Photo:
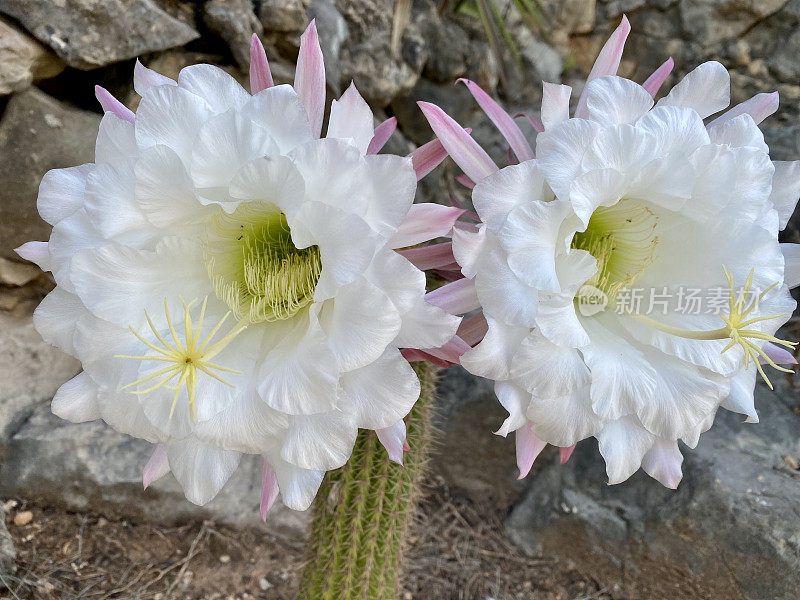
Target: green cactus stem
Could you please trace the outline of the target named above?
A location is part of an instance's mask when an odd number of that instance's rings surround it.
[[[405,452],[404,466],[391,462],[374,432],[365,430],[360,432],[350,459],[345,466],[326,475],[313,506],[313,519],[307,551],[307,561],[298,598],[302,600],[393,600],[397,598],[408,531],[415,511],[431,441],[430,416],[435,392],[436,368],[426,363],[416,367],[422,386],[421,396],[406,419],[407,437],[410,450]]]

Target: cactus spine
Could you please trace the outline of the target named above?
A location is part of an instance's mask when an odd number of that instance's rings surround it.
[[[436,369],[427,364],[415,367],[423,387],[420,398],[406,419],[407,437],[411,449],[404,454],[404,466],[391,462],[374,432],[365,430],[360,432],[351,458],[345,466],[326,475],[313,506],[313,519],[307,554],[307,563],[298,598],[302,600],[393,600],[397,597],[407,535],[416,507],[431,439],[430,415],[435,391]]]

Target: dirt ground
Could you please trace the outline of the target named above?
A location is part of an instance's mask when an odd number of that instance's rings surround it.
[[[280,539],[258,532],[241,532],[207,522],[167,528],[141,523],[108,520],[98,514],[67,512],[20,499],[7,517],[18,555],[17,570],[4,591],[0,581],[0,598],[18,600],[122,599],[127,600],[294,600],[302,566],[303,541]],[[529,558],[502,534],[502,515],[433,490],[423,503],[412,536],[401,600],[621,600],[592,577],[555,558]],[[25,526],[14,526],[13,516],[27,510],[33,511],[33,520]]]

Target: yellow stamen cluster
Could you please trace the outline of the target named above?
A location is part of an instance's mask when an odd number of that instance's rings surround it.
[[[196,393],[198,381],[198,370],[230,387],[235,387],[223,379],[214,371],[226,372],[240,374],[241,372],[210,362],[210,360],[226,347],[235,337],[245,329],[246,325],[237,326],[216,343],[210,343],[230,315],[230,310],[201,342],[200,337],[207,304],[207,298],[203,301],[197,325],[193,324],[190,312],[195,301],[188,303],[182,301],[184,313],[185,340],[181,341],[170,316],[166,298],[164,302],[165,314],[173,344],[159,333],[149,314],[145,311],[147,321],[153,334],[161,346],[152,343],[130,326],[132,333],[145,345],[159,354],[155,355],[116,355],[121,358],[143,361],[162,361],[168,365],[121,388],[128,389],[158,378],[158,382],[146,389],[132,391],[138,395],[146,394],[162,387],[175,391],[169,417],[173,416],[182,387],[186,388],[189,403],[190,419],[197,421]],[[174,384],[167,385],[177,379]]]
[[[657,216],[643,204],[629,199],[623,199],[611,207],[599,207],[593,214],[585,231],[577,233],[573,238],[572,247],[588,251],[597,261],[597,273],[585,283],[603,291],[612,303],[620,289],[630,286],[654,260],[658,239],[655,233],[658,221]]]
[[[221,214],[216,217],[204,243],[207,268],[218,298],[227,304],[238,318],[245,318],[250,322],[272,322],[291,318],[313,301],[313,294],[322,269],[321,253],[317,246],[299,249],[294,246],[286,217],[273,205],[262,203],[244,203],[231,215]]]
[[[798,344],[780,339],[773,335],[754,329],[746,329],[755,323],[775,319],[785,315],[777,314],[747,318],[750,313],[755,309],[768,292],[779,284],[774,283],[761,292],[750,304],[745,304],[752,287],[754,271],[752,268],[743,287],[737,295],[734,285],[732,273],[723,266],[724,271],[729,287],[728,315],[717,312],[726,325],[716,330],[704,331],[695,331],[669,326],[643,315],[632,314],[637,320],[666,333],[688,339],[705,340],[716,340],[730,338],[730,342],[721,350],[722,354],[737,345],[742,348],[745,359],[745,369],[749,368],[751,359],[762,378],[772,390],[773,386],[763,369],[759,359],[763,359],[767,364],[782,372],[792,373],[792,370],[778,365],[767,355],[761,346],[750,340],[757,340],[774,343],[793,350]]]

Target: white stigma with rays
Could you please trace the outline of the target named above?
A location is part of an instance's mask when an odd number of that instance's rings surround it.
[[[613,307],[619,290],[630,286],[654,260],[658,239],[656,235],[658,217],[641,203],[623,199],[613,206],[598,208],[592,216],[586,230],[575,235],[571,248],[587,250],[597,261],[597,273],[584,284],[589,290],[598,289],[606,294],[609,305]],[[779,284],[774,283],[761,292],[751,303],[745,303],[752,289],[754,269],[750,271],[744,285],[737,294],[732,273],[722,264],[723,271],[728,282],[728,314],[716,312],[725,325],[715,330],[699,331],[680,328],[668,325],[629,309],[625,314],[650,327],[671,335],[694,340],[731,340],[721,351],[723,353],[738,345],[743,349],[746,370],[752,360],[762,378],[772,390],[773,386],[763,369],[759,359],[780,371],[792,374],[792,370],[777,365],[754,340],[774,343],[793,350],[797,344],[758,330],[747,328],[756,323],[779,318],[782,314],[767,315],[748,318],[766,294]],[[581,301],[580,290],[575,301]]]
[[[131,392],[140,395],[149,393],[159,388],[164,387],[175,391],[170,413],[172,419],[181,388],[186,387],[189,404],[190,419],[197,421],[196,393],[198,378],[198,370],[230,387],[235,387],[218,375],[215,371],[239,374],[242,372],[209,361],[219,353],[248,325],[239,325],[218,341],[212,344],[213,339],[232,312],[226,313],[203,340],[200,339],[207,303],[207,298],[203,301],[196,328],[193,323],[190,312],[195,300],[188,303],[182,301],[184,312],[185,339],[181,341],[170,316],[166,298],[164,302],[165,315],[173,344],[159,333],[149,314],[145,311],[146,318],[152,332],[161,347],[149,341],[132,327],[129,328],[139,340],[158,354],[138,356],[132,355],[117,355],[118,358],[146,361],[165,362],[167,366],[126,385],[122,389],[128,389],[158,378],[157,383],[143,390],[135,390]]]

